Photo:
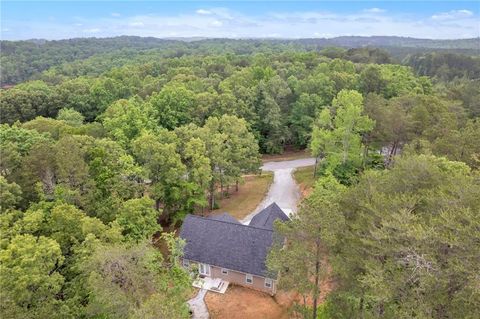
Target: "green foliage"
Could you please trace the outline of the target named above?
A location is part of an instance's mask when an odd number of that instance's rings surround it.
[[[157,212],[154,208],[154,201],[146,197],[142,198],[132,199],[124,202],[117,215],[116,221],[120,227],[125,240],[127,241],[139,243],[152,237],[154,233],[158,232],[161,228],[157,222]]]
[[[55,116],[60,106],[57,102],[57,98],[55,93],[52,88],[42,81],[33,81],[31,82],[24,83],[7,90],[0,90],[0,108],[2,111],[1,123],[13,123],[18,120],[25,121],[32,119],[37,116],[41,116],[50,117]]]
[[[133,142],[133,151],[140,164],[143,164],[147,172],[147,176],[151,180],[152,186],[150,192],[151,197],[157,201],[156,206],[158,210],[162,204],[164,214],[168,216],[173,213],[185,209],[186,190],[188,190],[184,176],[186,173],[186,167],[182,162],[180,156],[176,151],[176,147],[177,139],[174,133],[163,130],[154,135],[152,132],[145,132]]]
[[[90,292],[88,305],[86,311],[88,316],[108,318],[188,318],[188,309],[184,301],[189,291],[190,281],[187,273],[176,265],[169,265],[164,262],[160,253],[148,246],[140,244],[132,247],[116,246],[100,246],[96,248],[94,254],[82,265],[83,275],[86,279],[86,287]]]
[[[307,94],[303,93],[293,105],[292,108],[290,120],[290,125],[294,135],[293,140],[298,147],[303,148],[308,146],[310,139],[312,125],[317,114],[325,105],[325,101],[316,94]]]
[[[478,183],[465,164],[431,156],[423,155],[399,159],[392,170],[380,172],[371,171],[360,177],[359,183],[347,191],[342,200],[337,201],[346,221],[347,229],[336,237],[338,242],[331,247],[333,267],[337,269],[341,284],[330,300],[336,311],[334,318],[351,317],[355,318],[368,317],[376,318],[417,317],[473,318],[480,308],[480,297],[476,288],[478,268],[478,225],[480,207]]]
[[[360,167],[362,160],[362,134],[369,132],[374,127],[374,122],[367,116],[363,114],[363,98],[361,94],[356,91],[352,91],[342,90],[333,101],[332,107],[324,109],[318,116],[312,132],[312,138],[310,147],[315,157],[324,157],[324,165],[326,172],[333,172],[340,165],[346,166]],[[335,115],[332,115],[333,111]]]
[[[174,128],[191,122],[190,112],[193,107],[194,99],[194,93],[183,86],[179,85],[170,85],[162,88],[162,90],[157,94],[153,94],[149,100],[151,107],[154,111],[159,125],[170,130],[174,129]]]
[[[108,135],[113,139],[119,142],[123,147],[128,148],[133,140],[139,136],[142,130],[154,129],[155,125],[152,117],[154,112],[150,109],[150,103],[143,103],[139,98],[133,98],[129,100],[118,100],[108,107],[102,116],[102,121]]]
[[[480,59],[476,56],[470,56],[461,54],[457,54],[440,52],[434,52],[427,54],[416,54],[410,55],[404,59],[404,64],[410,65],[418,74],[432,77],[441,81],[450,81],[456,78],[480,79]]]
[[[20,187],[15,183],[10,183],[2,176],[0,176],[0,214],[10,209],[13,209],[21,199],[22,192]]]
[[[310,148],[319,161],[320,179],[291,222],[278,226],[278,231],[288,240],[286,248],[275,247],[267,261],[272,270],[281,274],[279,284],[309,297],[319,296],[319,279],[335,275],[337,286],[322,307],[298,305],[298,311],[307,316],[338,318],[470,318],[479,311],[478,284],[478,168],[480,164],[480,139],[477,58],[426,51],[417,46],[452,48],[458,41],[422,41],[414,39],[372,37],[368,43],[387,44],[384,48],[397,58],[412,54],[402,66],[382,48],[318,49],[333,43],[350,47],[364,40],[352,37],[333,40],[260,41],[254,40],[211,40],[184,42],[126,37],[109,39],[85,39],[42,43],[2,41],[2,83],[18,83],[33,75],[36,80],[0,90],[1,121],[0,132],[0,201],[1,316],[8,318],[187,318],[186,302],[190,280],[178,263],[184,244],[171,234],[160,235],[171,251],[164,259],[147,243],[160,228],[156,220],[176,225],[186,214],[203,212],[205,207],[217,208],[216,193],[242,181],[244,175],[260,170],[259,153],[281,153],[287,144]],[[464,48],[474,48],[478,41],[460,40]],[[390,43],[398,43],[405,47],[393,49]]]
[[[345,53],[344,58],[353,62],[360,63],[369,63],[384,64],[393,63],[394,60],[387,51],[377,48],[371,48],[368,47],[364,48],[354,48],[350,49]]]
[[[58,243],[54,240],[43,236],[36,238],[31,235],[16,235],[10,242],[6,248],[0,251],[0,291],[2,302],[0,309],[3,317],[24,317],[27,312],[34,314],[38,308],[42,308],[46,305],[50,306],[55,300],[56,294],[60,292],[65,279],[58,271],[64,260]]]
[[[431,84],[429,79],[424,77],[419,78],[415,76],[410,68],[404,66],[392,65],[383,65],[380,69],[381,78],[383,78],[386,83],[382,93],[387,98],[389,98],[405,94],[427,94],[431,92]]]
[[[368,94],[368,93],[372,93],[381,94],[386,90],[387,80],[382,77],[381,71],[381,67],[377,65],[369,65],[360,73],[359,86],[360,90],[364,96]]]
[[[327,248],[336,244],[338,240],[336,236],[344,231],[345,221],[336,201],[345,191],[345,186],[341,185],[332,175],[321,178],[316,184],[313,193],[306,199],[302,203],[298,214],[292,216],[292,220],[285,223],[275,223],[276,231],[285,237],[286,243],[283,248],[283,242],[277,243],[269,253],[267,263],[269,269],[275,273],[279,273],[279,288],[298,291],[304,298],[312,297],[315,301],[312,315],[305,304],[301,308],[305,318],[315,318],[318,310],[316,301],[320,293],[320,280],[326,277],[328,272],[326,260],[322,257],[325,253]]]
[[[72,109],[64,108],[59,111],[57,116],[57,120],[63,121],[72,126],[80,126],[83,124],[84,120],[84,116],[80,113]]]

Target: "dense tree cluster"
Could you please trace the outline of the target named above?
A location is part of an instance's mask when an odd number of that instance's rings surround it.
[[[62,109],[57,119],[40,117],[22,124],[0,126],[0,143],[2,151],[0,185],[0,296],[2,300],[0,311],[2,318],[44,318],[48,317],[69,318],[185,318],[189,316],[185,301],[190,292],[190,277],[178,264],[182,243],[167,233],[163,233],[162,238],[169,245],[170,257],[164,257],[152,246],[151,239],[161,230],[159,220],[177,223],[186,213],[201,213],[206,206],[214,206],[218,190],[241,181],[244,174],[257,171],[259,165],[258,146],[245,121],[234,116],[210,117],[202,127],[194,124],[179,126],[170,131],[159,126],[154,118],[143,117],[133,110],[139,106],[135,100],[121,100],[112,104],[103,119],[106,125],[96,122],[85,124],[80,113],[71,109]],[[134,112],[133,118],[129,118],[129,112]]]
[[[287,247],[274,249],[269,258],[270,267],[282,274],[281,285],[289,289],[295,289],[306,297],[318,298],[320,291],[320,281],[328,277],[336,286],[320,309],[314,302],[313,317],[311,311],[304,307],[297,310],[307,318],[317,318],[317,312],[324,318],[475,318],[480,310],[479,277],[480,253],[479,249],[480,187],[478,172],[473,172],[466,164],[428,155],[403,155],[391,170],[370,170],[359,176],[358,182],[348,188],[341,185],[331,174],[319,179],[312,194],[303,202],[300,211],[291,222],[278,226],[278,230],[287,238]]]
[[[245,119],[249,129],[259,141],[260,150],[265,153],[278,153],[283,151],[284,145],[293,144],[299,147],[305,147],[309,144],[311,124],[319,111],[332,103],[334,97],[342,90],[357,90],[364,94],[373,92],[387,98],[408,94],[428,94],[433,89],[428,79],[415,76],[411,69],[399,65],[355,63],[338,58],[330,59],[319,53],[285,51],[278,53],[261,53],[250,55],[234,55],[230,54],[205,56],[195,55],[161,59],[153,62],[129,64],[119,68],[114,67],[98,76],[63,77],[54,70],[45,73],[45,79],[23,83],[1,92],[0,103],[3,111],[2,122],[29,121],[37,116],[55,117],[61,109],[72,109],[81,113],[87,122],[100,121],[110,130],[121,121],[127,120],[138,127],[154,124],[172,131],[175,127],[192,123],[203,126],[208,118],[213,116],[232,115]],[[124,139],[119,134],[133,134],[136,129],[130,132],[122,131],[113,132],[119,140]],[[150,123],[146,123],[147,119],[155,119]]]
[[[414,54],[406,57],[404,63],[411,66],[421,75],[426,75],[444,81],[450,81],[456,78],[480,79],[480,58],[477,56],[472,56],[449,53],[440,53],[434,52],[427,54]]]
[[[317,160],[314,173],[318,178],[312,191],[302,202],[299,212],[288,223],[277,223],[277,231],[286,239],[285,244],[273,248],[268,259],[268,266],[275,273],[280,272],[280,288],[298,291],[303,301],[292,307],[293,312],[306,318],[475,318],[480,310],[480,295],[478,289],[480,197],[479,169],[480,165],[480,132],[477,97],[480,91],[474,75],[464,73],[445,77],[436,77],[433,85],[427,79],[408,76],[407,69],[393,65],[363,64],[358,79],[358,86],[334,91],[333,99],[307,118],[310,100],[303,96],[292,105],[297,108],[300,100],[305,101],[305,107],[294,112],[299,123],[305,123],[304,131],[298,125],[294,133],[308,132],[306,143]],[[318,301],[325,279],[334,286],[325,302],[319,306]],[[333,57],[340,52],[329,52]]]
[[[0,91],[1,124],[0,129],[0,315],[6,318],[182,318],[189,316],[185,303],[190,287],[188,275],[177,265],[183,243],[161,229],[160,224],[173,228],[189,213],[201,214],[218,206],[216,200],[232,187],[241,183],[244,175],[260,171],[260,153],[280,153],[290,144],[300,149],[309,148],[318,161],[315,167],[316,185],[293,220],[278,227],[288,244],[273,250],[267,264],[280,273],[281,285],[300,292],[306,304],[295,309],[312,318],[309,301],[313,297],[313,318],[322,315],[333,318],[471,318],[480,311],[478,288],[479,242],[480,95],[476,68],[477,58],[436,53],[408,58],[412,67],[401,65],[381,48],[335,48],[313,42],[209,40],[194,43],[129,38],[74,41],[56,56],[50,52],[65,43],[4,42],[7,75],[14,83],[35,74],[35,79]],[[334,278],[335,289],[320,308],[316,307],[322,278]],[[40,52],[53,59],[31,69],[21,67],[17,78],[8,71],[14,61],[30,66]],[[158,234],[171,253],[163,257],[151,244]],[[12,58],[16,53],[32,50],[18,61]],[[88,49],[92,42],[102,44],[95,50]],[[122,41],[130,43],[125,50]]]
[[[329,39],[267,40],[202,39],[198,38],[175,40],[129,36],[122,36],[112,38],[82,38],[52,41],[42,40],[12,41],[0,41],[0,45],[2,52],[1,61],[0,84],[7,85],[16,84],[39,76],[41,72],[50,69],[59,69],[74,76],[98,74],[99,70],[105,71],[113,66],[119,66],[131,62],[132,58],[149,61],[142,57],[155,50],[156,57],[179,57],[183,55],[198,54],[210,55],[225,52],[236,54],[249,54],[257,52],[276,52],[292,49],[299,51],[318,51],[328,47],[359,48],[350,50],[344,54],[335,57],[350,59],[355,62],[385,63],[391,60],[384,50],[373,49],[381,47],[397,58],[402,59],[411,52],[424,53],[433,49],[459,53],[472,54],[478,53],[478,39],[440,40],[431,40],[395,37],[341,37]],[[83,59],[90,59],[88,63],[84,63]],[[365,50],[364,46],[373,46]]]

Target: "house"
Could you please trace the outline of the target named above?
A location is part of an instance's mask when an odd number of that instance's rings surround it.
[[[233,283],[272,294],[276,293],[276,275],[268,272],[265,263],[267,255],[274,241],[282,239],[273,232],[273,222],[278,219],[284,221],[290,219],[274,202],[255,216],[248,225],[243,225],[227,213],[209,218],[192,215],[187,215],[183,223],[179,236],[186,241],[182,263],[186,267],[191,267],[193,263],[197,265],[200,275],[213,278],[218,278]]]

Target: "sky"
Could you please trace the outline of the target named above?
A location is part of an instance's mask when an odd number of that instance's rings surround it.
[[[50,40],[83,37],[108,37],[124,35],[151,36],[160,38],[185,37],[252,38],[327,38],[352,35],[361,36],[379,35],[439,39],[471,38],[480,36],[480,1],[376,1],[372,2],[358,1],[215,1],[64,1],[5,1],[1,0],[1,40],[18,40],[41,38]]]

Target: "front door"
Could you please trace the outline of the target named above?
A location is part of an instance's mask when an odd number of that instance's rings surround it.
[[[199,265],[199,272],[201,275],[210,276],[210,265],[201,263]]]

